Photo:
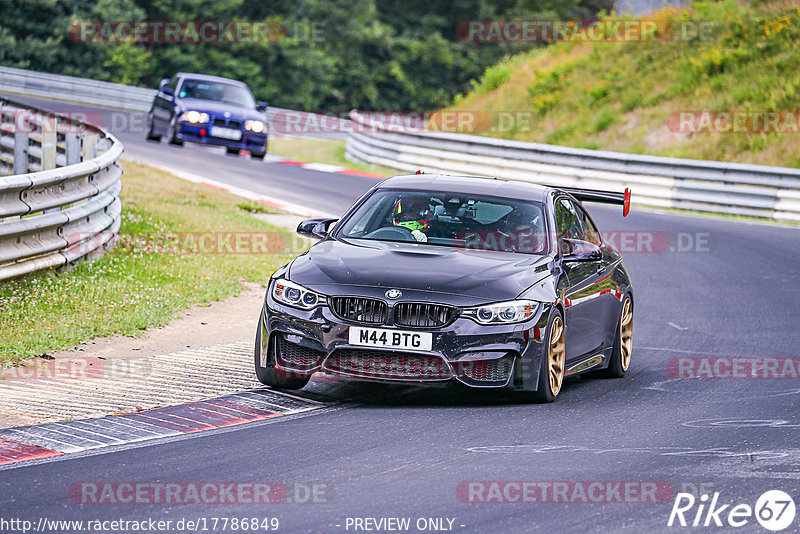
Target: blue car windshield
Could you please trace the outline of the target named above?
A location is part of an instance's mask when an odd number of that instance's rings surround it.
[[[502,198],[485,195],[446,192],[378,189],[341,225],[336,237],[342,238],[415,243],[423,245],[436,245],[478,250],[498,251],[531,254],[541,254],[549,250],[543,206],[540,202]]]
[[[249,90],[241,86],[219,82],[185,79],[181,86],[177,97],[205,100],[225,103],[240,107],[251,109],[255,109],[255,102]]]

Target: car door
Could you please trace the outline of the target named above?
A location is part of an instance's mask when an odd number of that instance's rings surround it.
[[[153,110],[153,122],[156,133],[165,133],[170,123],[174,107],[174,100],[179,79],[178,77],[174,77],[161,89],[154,99]]]
[[[594,285],[595,292],[598,296],[599,301],[597,318],[600,322],[600,342],[609,347],[613,342],[616,328],[621,308],[621,302],[619,297],[621,289],[617,277],[613,276],[614,271],[621,263],[621,257],[618,251],[611,245],[603,240],[601,235],[588,213],[580,203],[576,203],[575,206],[587,233],[587,241],[599,246],[602,256],[602,260],[599,265],[598,278]]]
[[[599,349],[603,342],[605,329],[605,307],[598,282],[607,266],[601,254],[597,259],[589,260],[563,262],[568,279],[568,287],[564,293],[566,361],[576,360]],[[601,243],[600,238],[593,226],[589,225],[582,208],[568,197],[560,197],[556,202],[556,217],[558,232],[559,246],[563,259],[573,242],[587,242],[599,247]]]

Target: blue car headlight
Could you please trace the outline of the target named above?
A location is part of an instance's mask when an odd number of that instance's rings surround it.
[[[500,324],[510,324],[523,322],[531,318],[535,315],[539,305],[539,302],[528,300],[514,300],[466,308],[462,309],[461,316],[471,319],[476,322],[483,325]]]
[[[207,113],[191,110],[183,112],[180,116],[179,120],[190,123],[195,124],[200,124],[207,123],[211,120]]]
[[[310,310],[316,307],[327,303],[327,299],[325,296],[310,290],[300,285],[282,278],[279,278],[272,281],[271,296],[278,302],[293,307],[305,310]]]
[[[246,120],[244,124],[246,129],[255,133],[261,133],[267,131],[267,126],[265,122],[258,120]]]

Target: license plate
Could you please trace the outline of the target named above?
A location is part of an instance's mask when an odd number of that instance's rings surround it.
[[[415,332],[374,328],[356,327],[349,327],[349,342],[351,345],[415,350],[424,351],[430,351],[432,348],[432,333],[428,332]]]
[[[210,130],[210,136],[215,137],[222,138],[236,141],[240,140],[242,136],[242,132],[239,130],[228,128],[216,127],[212,126]]]

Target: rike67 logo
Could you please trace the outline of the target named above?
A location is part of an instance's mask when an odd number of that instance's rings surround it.
[[[675,498],[667,526],[694,527],[729,527],[738,528],[752,523],[753,518],[765,529],[776,532],[784,530],[793,524],[796,513],[795,503],[791,496],[781,490],[769,490],[762,494],[757,500],[754,507],[746,503],[734,504],[719,504],[720,492],[715,492],[711,498],[708,494],[702,494],[698,499],[692,493],[678,493]]]

